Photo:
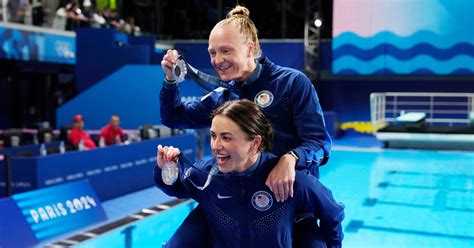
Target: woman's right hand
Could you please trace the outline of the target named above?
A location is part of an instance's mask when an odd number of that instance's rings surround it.
[[[161,64],[163,71],[165,72],[166,78],[168,81],[172,81],[174,80],[174,76],[172,70],[173,66],[176,62],[179,56],[177,50],[173,50],[169,49],[162,59]]]
[[[157,164],[161,170],[166,161],[170,161],[174,159],[179,156],[180,152],[179,148],[175,148],[172,146],[166,146],[158,145],[157,150]]]

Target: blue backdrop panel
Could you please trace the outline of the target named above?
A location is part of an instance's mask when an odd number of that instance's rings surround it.
[[[474,75],[474,30],[472,26],[472,12],[474,5],[473,0],[458,0],[454,1],[444,0],[420,0],[416,1],[388,0],[334,0],[333,41],[333,74],[362,74],[366,75],[377,74],[427,74],[448,75],[457,74]]]
[[[0,247],[23,247],[30,246],[37,243],[36,239],[28,223],[29,222],[24,221],[24,217],[21,211],[17,205],[15,200],[9,197],[9,198],[0,199],[0,241]],[[13,233],[12,230],[16,230]],[[21,235],[20,237],[17,235]]]
[[[86,129],[100,129],[109,122],[109,119],[112,114],[118,114],[121,118],[121,124],[123,128],[134,129],[143,124],[161,124],[160,113],[159,94],[164,77],[164,74],[160,66],[142,65],[128,65],[123,67],[62,106],[57,109],[57,127],[66,124],[71,124],[74,114],[82,114],[85,118]],[[191,81],[186,81],[180,84],[181,96],[186,97],[201,97],[204,91]]]
[[[341,78],[343,77],[329,80],[321,80],[318,84],[319,96],[322,106],[325,111],[335,111],[340,122],[359,121],[370,121],[370,93],[375,92],[474,92],[473,82],[470,78],[458,79],[446,77],[440,78],[431,78],[417,79],[416,77],[410,78],[359,78],[355,77],[349,78]]]
[[[5,179],[5,169],[4,160],[0,160],[0,198],[5,197],[6,195],[6,191],[5,186],[6,188]]]
[[[135,44],[141,45],[132,45],[124,43],[125,39],[121,39],[120,45],[117,44],[117,37],[115,29],[77,29],[76,44],[77,44],[76,77],[77,88],[82,91],[94,84],[123,66],[129,64],[150,64],[150,59],[151,55],[154,51],[154,39],[138,38],[134,39]],[[150,42],[152,44],[143,45]]]
[[[332,138],[337,138],[339,134],[339,123],[337,115],[337,113],[333,111],[325,111],[324,114],[324,118],[327,131],[331,137]]]
[[[280,41],[261,41],[261,48],[264,56],[266,56],[276,64],[282,66],[289,67],[300,70],[304,70],[304,42],[301,40],[297,40],[293,41],[289,40],[284,40]]]
[[[35,27],[13,24],[0,23],[0,59],[4,59],[28,61],[49,62],[56,63],[71,64],[75,64],[75,38],[73,32],[60,32],[53,30]]]
[[[158,144],[167,145],[172,145],[179,148],[191,159],[195,158],[195,140],[194,135],[190,134],[182,135],[139,142],[121,146],[114,146],[87,151],[79,152],[70,152],[63,154],[54,154],[42,157],[20,158],[12,158],[12,164],[14,187],[14,193],[22,192],[77,180],[88,179],[94,189],[101,200],[105,200],[154,185],[152,173],[153,168],[156,164],[156,148]]]
[[[147,47],[150,52],[150,63],[153,64],[161,64],[161,60],[163,56],[164,55],[163,50],[157,49],[155,48],[156,36],[152,35],[147,35],[149,36],[127,36],[128,44],[132,46],[143,46]]]
[[[2,153],[9,156],[14,157],[20,156],[21,157],[32,157],[40,155],[40,144],[36,145],[28,145],[16,147],[8,147],[1,150],[0,151]],[[0,197],[6,196],[5,171],[4,160],[0,160]],[[20,188],[30,188],[31,181],[25,182],[16,181],[16,185],[13,187]],[[59,142],[53,142],[51,143],[45,144],[46,149],[52,148],[56,148],[59,146]]]

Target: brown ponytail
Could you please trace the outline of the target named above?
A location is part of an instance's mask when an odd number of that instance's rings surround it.
[[[221,115],[230,119],[235,122],[246,135],[249,140],[253,140],[258,134],[262,137],[262,141],[258,151],[270,151],[273,137],[273,132],[271,124],[259,107],[254,103],[246,99],[239,100],[231,101],[226,102],[215,110],[212,116]]]

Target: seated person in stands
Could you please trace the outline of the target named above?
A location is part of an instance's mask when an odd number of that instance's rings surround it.
[[[312,243],[311,247],[340,247],[343,237],[341,223],[344,217],[344,206],[336,201],[329,190],[316,178],[308,173],[296,171],[293,197],[285,201],[277,201],[274,195],[265,182],[268,175],[280,158],[268,152],[272,142],[272,126],[257,105],[247,100],[227,101],[214,112],[210,129],[212,150],[214,158],[197,162],[191,167],[184,169],[182,164],[177,181],[170,185],[165,184],[161,175],[165,162],[179,158],[180,149],[169,146],[158,146],[157,159],[154,175],[156,185],[167,194],[182,198],[193,198],[201,205],[210,230],[210,247],[293,247],[293,231],[293,225],[296,212],[301,209],[306,213],[314,214],[315,218],[313,225],[317,228],[316,219],[320,219],[320,231],[319,244]],[[180,238],[175,236],[165,245],[175,248]]]
[[[125,135],[123,131],[120,127],[120,120],[119,116],[115,115],[112,115],[110,119],[110,120],[109,124],[102,128],[100,132],[100,138],[104,140],[105,144],[106,145],[110,145],[119,144],[125,141]]]
[[[68,136],[68,140],[71,144],[72,145],[76,147],[79,147],[82,140],[85,149],[87,150],[96,148],[96,145],[86,132],[83,130],[84,126],[84,118],[80,115],[75,115],[73,119],[73,126]]]

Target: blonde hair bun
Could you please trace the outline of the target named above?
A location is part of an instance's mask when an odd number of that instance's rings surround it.
[[[250,11],[245,7],[238,5],[230,11],[227,15],[226,18],[231,18],[231,17],[240,15],[242,16],[249,17],[250,13]]]

